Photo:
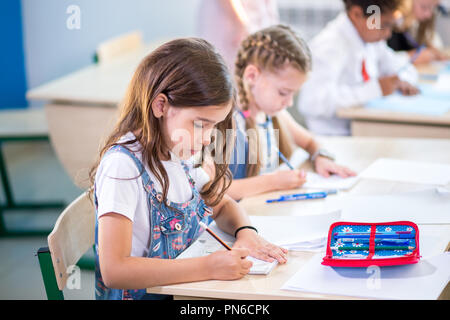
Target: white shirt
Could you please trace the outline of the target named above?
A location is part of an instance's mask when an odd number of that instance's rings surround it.
[[[126,154],[119,152],[113,152],[102,158],[97,171],[95,179],[96,187],[96,194],[98,202],[98,218],[104,214],[112,212],[120,214],[128,218],[133,222],[132,244],[131,256],[146,256],[148,253],[148,248],[150,237],[149,205],[147,201],[147,194],[143,187],[142,179],[139,175],[139,171],[134,161]],[[192,191],[188,180],[180,160],[171,154],[172,159],[168,161],[161,161],[168,175],[169,181],[168,200],[180,203],[189,201],[192,197]],[[185,161],[190,169],[190,174],[194,180],[196,188],[200,191],[203,187],[210,179],[208,175],[201,167],[197,168],[193,168],[192,161]],[[161,186],[146,164],[145,168],[150,177],[153,182],[157,192],[162,192]],[[138,159],[142,162],[142,157],[141,153],[137,151],[140,146],[139,142],[127,147],[134,152]],[[129,132],[118,141],[121,142],[135,139],[133,133]],[[136,177],[136,179],[129,179]]]
[[[337,18],[329,23],[310,43],[313,58],[312,69],[309,78],[301,89],[298,104],[299,111],[304,115],[307,126],[313,133],[325,135],[350,135],[350,120],[336,118],[337,109],[363,105],[373,99],[382,97],[382,92],[377,78],[384,76],[395,75],[401,70],[399,77],[403,80],[412,83],[417,82],[418,76],[416,70],[405,55],[398,55],[388,47],[385,41],[381,41],[373,43],[364,43],[346,13],[341,13]],[[364,82],[362,74],[362,63],[365,59],[366,69],[370,77],[370,81]]]

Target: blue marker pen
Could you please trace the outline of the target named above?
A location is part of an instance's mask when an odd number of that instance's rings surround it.
[[[290,195],[283,195],[279,197],[281,198],[276,199],[272,199],[266,200],[266,203],[280,202],[289,201],[303,200],[312,199],[317,199],[324,198],[328,195],[327,194],[326,192],[317,192],[313,193],[296,194]]]

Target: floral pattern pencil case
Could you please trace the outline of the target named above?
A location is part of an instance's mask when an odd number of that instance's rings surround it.
[[[398,221],[394,222],[374,223],[340,222],[333,223],[330,227],[328,235],[326,255],[323,259],[322,263],[323,265],[339,267],[366,267],[374,265],[379,266],[388,266],[410,264],[416,263],[420,260],[419,243],[419,229],[415,223],[408,221]]]

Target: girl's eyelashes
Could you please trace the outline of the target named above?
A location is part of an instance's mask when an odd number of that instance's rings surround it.
[[[288,95],[290,93],[288,93],[284,91],[279,90],[279,95],[284,97]]]

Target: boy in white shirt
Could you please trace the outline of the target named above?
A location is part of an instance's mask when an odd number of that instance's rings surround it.
[[[417,72],[406,56],[396,55],[393,50],[388,47],[385,40],[391,36],[392,29],[396,22],[394,14],[401,2],[400,0],[343,0],[346,10],[330,23],[311,41],[310,45],[313,57],[312,71],[299,96],[299,111],[304,115],[307,127],[316,134],[327,135],[350,135],[350,120],[340,119],[335,115],[338,109],[362,105],[373,99],[392,94],[395,90],[399,90],[405,95],[413,95],[418,93],[418,89],[409,83],[417,82]]]

